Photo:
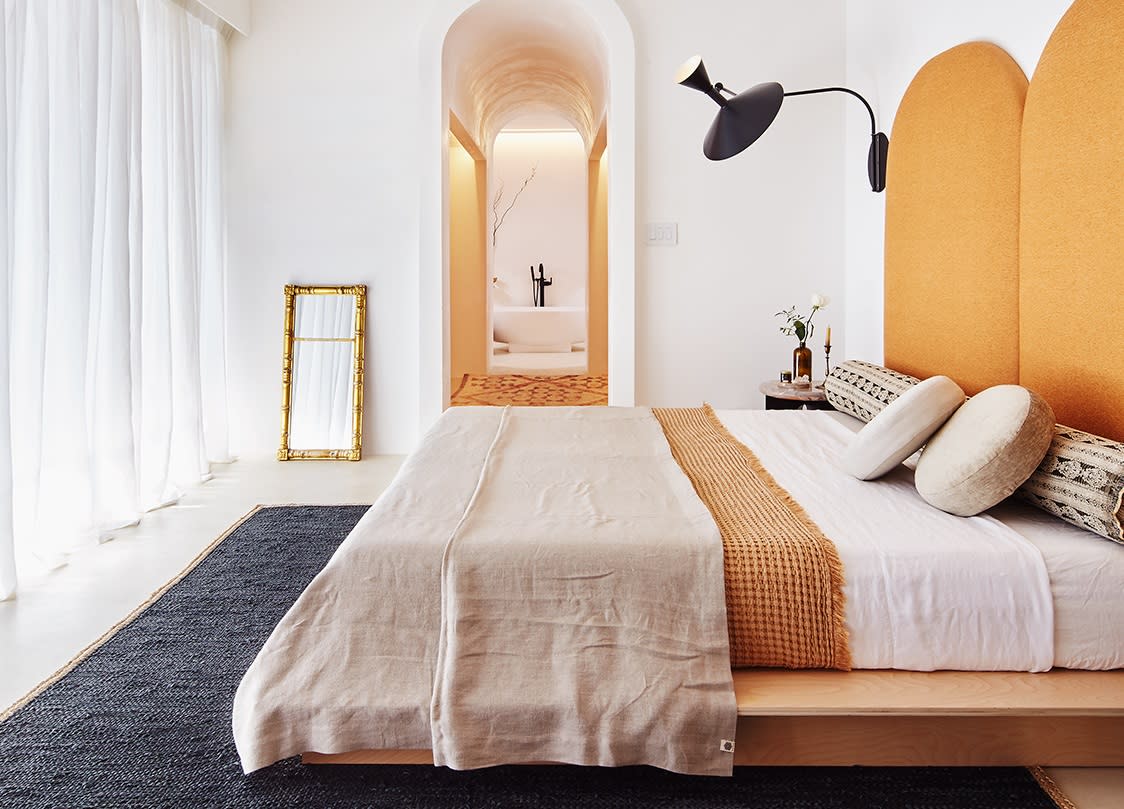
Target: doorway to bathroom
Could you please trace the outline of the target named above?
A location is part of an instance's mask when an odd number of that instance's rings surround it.
[[[499,132],[493,146],[488,196],[489,302],[491,321],[488,374],[585,375],[590,369],[588,331],[589,313],[598,307],[603,315],[606,302],[602,283],[590,286],[591,245],[590,240],[589,158],[581,135],[560,116],[547,113],[517,117]],[[595,348],[603,354],[605,345],[595,340]],[[605,367],[604,356],[592,365]]]
[[[604,131],[588,149],[580,133],[557,113],[541,112],[518,116],[499,131],[490,147],[491,160],[474,158],[473,143],[464,144],[457,136],[459,120],[451,118],[449,176],[450,204],[451,404],[604,405],[608,403],[607,346],[607,183],[603,175]]]
[[[443,254],[447,263],[445,377],[452,404],[605,404],[631,404],[634,394],[634,246],[632,41],[625,20],[611,0],[564,0],[546,10],[504,0],[479,0],[449,25],[442,49],[443,110],[447,123]],[[609,178],[614,133],[622,139],[622,159]],[[427,410],[427,340],[423,335],[423,424]],[[610,101],[621,97],[622,115],[610,116]],[[611,205],[610,181],[624,183]],[[610,364],[613,368],[615,396],[610,396]],[[611,284],[616,289],[612,315],[609,306]],[[619,237],[610,245],[610,221]],[[617,92],[610,93],[610,75],[617,81]]]

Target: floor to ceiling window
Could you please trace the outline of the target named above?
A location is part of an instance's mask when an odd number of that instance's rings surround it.
[[[0,599],[15,594],[18,565],[58,566],[73,549],[108,538],[115,528],[135,523],[145,511],[174,502],[183,488],[207,479],[210,462],[228,460],[226,425],[225,298],[225,219],[223,207],[222,133],[225,39],[215,27],[171,0],[3,0],[0,67],[0,265],[4,270],[0,285]]]

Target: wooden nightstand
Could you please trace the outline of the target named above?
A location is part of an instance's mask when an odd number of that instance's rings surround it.
[[[810,410],[833,410],[832,405],[828,402],[821,381],[818,388],[815,383],[810,387],[800,387],[775,381],[768,381],[760,383],[759,391],[765,396],[765,410],[797,410],[803,408]]]

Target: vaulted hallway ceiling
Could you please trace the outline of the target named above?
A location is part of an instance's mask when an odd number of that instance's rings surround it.
[[[464,13],[451,28],[445,42],[443,58],[445,90],[451,108],[483,150],[488,151],[496,135],[510,120],[530,114],[550,113],[566,120],[581,134],[588,150],[604,116],[607,96],[606,48],[587,13],[574,3],[529,4],[515,0],[483,0]]]

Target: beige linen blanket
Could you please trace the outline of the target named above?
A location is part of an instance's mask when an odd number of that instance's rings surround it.
[[[691,774],[730,774],[736,713],[730,668],[722,569],[723,553],[718,528],[673,457],[657,420],[645,409],[528,408],[455,408],[444,415],[387,490],[275,629],[237,689],[233,715],[235,740],[246,772],[305,751],[331,753],[362,749],[433,748],[435,762],[460,769],[520,761],[555,761],[591,765],[647,764]]]

